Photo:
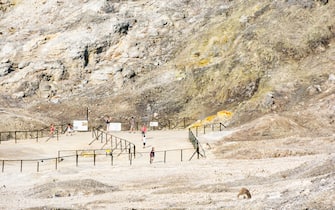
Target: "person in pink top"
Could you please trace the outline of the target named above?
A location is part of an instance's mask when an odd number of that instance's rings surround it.
[[[49,138],[55,137],[54,136],[56,129],[53,123],[52,125],[51,123],[50,127]]]
[[[141,129],[141,132],[143,136],[145,136],[147,131],[147,128],[144,124]]]

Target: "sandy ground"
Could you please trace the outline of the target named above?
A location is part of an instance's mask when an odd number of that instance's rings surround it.
[[[218,146],[219,140],[229,133],[222,132],[200,136],[208,158],[199,158],[195,156],[190,160],[194,152],[191,145],[187,139],[188,135],[187,129],[176,131],[149,131],[147,135],[147,148],[142,148],[141,133],[118,132],[112,134],[135,143],[137,152],[135,159],[130,160],[129,155],[125,154],[115,153],[112,161],[110,155],[106,154],[108,147],[99,141],[92,142],[92,133],[77,133],[72,136],[61,135],[58,141],[54,138],[49,140],[41,139],[38,143],[34,140],[24,140],[15,145],[13,141],[0,144],[0,160],[13,159],[32,159],[28,162],[24,161],[21,168],[20,161],[10,162],[6,161],[1,173],[0,190],[0,209],[181,209],[335,209],[335,160],[334,145],[324,144],[325,149],[315,153],[307,154],[293,154],[284,156],[272,155],[267,155],[257,158],[236,158],[220,157],[215,153],[231,149],[230,153],[241,154],[237,151],[247,151],[236,142],[226,142],[223,148]],[[74,157],[64,158],[61,162],[57,161],[58,150],[79,150],[78,167]],[[236,197],[242,187],[248,188],[252,196],[250,200]],[[149,153],[152,147],[156,148],[156,156],[153,164],[149,164]],[[253,144],[249,143],[250,147],[259,148],[263,145],[270,149],[271,143],[260,142]],[[92,153],[93,149],[104,151],[96,157],[95,166]],[[279,146],[278,141],[271,146]],[[296,143],[303,144],[303,140]],[[323,147],[314,142],[318,147]],[[249,153],[246,157],[253,156]],[[301,151],[305,146],[301,145]]]

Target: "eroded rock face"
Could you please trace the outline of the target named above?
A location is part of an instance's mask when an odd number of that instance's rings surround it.
[[[334,83],[330,82],[334,49],[334,3],[326,1],[291,1],[281,2],[249,1],[242,4],[232,1],[186,1],[174,0],[166,2],[150,1],[100,1],[96,0],[52,1],[25,1],[1,0],[0,8],[0,91],[3,96],[11,99],[18,114],[24,108],[33,120],[65,122],[84,116],[82,109],[91,108],[90,116],[93,123],[103,123],[100,118],[103,114],[114,115],[116,119],[124,119],[133,114],[139,118],[152,117],[153,113],[158,113],[162,121],[187,117],[199,119],[224,109],[235,112],[230,125],[238,125],[270,113],[296,112],[301,109],[308,111],[307,104],[313,104],[313,100],[325,99],[333,102],[328,93],[334,93]],[[331,109],[326,108],[323,113],[333,116]],[[303,122],[301,112],[297,120]],[[317,21],[322,13],[323,21]],[[6,103],[2,102],[1,106],[6,108]],[[307,113],[314,113],[315,108]]]

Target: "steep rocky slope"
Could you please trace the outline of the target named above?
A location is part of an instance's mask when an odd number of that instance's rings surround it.
[[[80,118],[85,118],[86,108],[90,109],[89,117],[91,126],[102,124],[102,116],[111,115],[116,120],[124,120],[133,114],[139,120],[153,117],[154,113],[162,124],[168,119],[175,121],[184,117],[196,120],[223,110],[229,110],[234,114],[228,125],[237,126],[250,122],[249,128],[240,131],[250,139],[258,139],[266,136],[281,137],[295,134],[303,136],[328,136],[334,134],[335,92],[334,64],[335,60],[335,3],[331,1],[298,0],[282,1],[262,0],[258,1],[180,0],[160,1],[148,0],[118,1],[78,0],[68,1],[0,0],[0,55],[1,129],[6,130],[34,128],[51,123],[63,123]]]

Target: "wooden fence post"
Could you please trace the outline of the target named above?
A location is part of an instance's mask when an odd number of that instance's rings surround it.
[[[181,163],[183,160],[183,150],[181,148]]]
[[[129,151],[129,155],[130,165],[132,165],[132,154],[130,152],[130,148]]]
[[[196,147],[197,155],[197,159],[201,158],[200,157],[199,144],[197,141],[197,149]]]
[[[113,167],[113,153],[109,154],[111,155],[111,164]]]
[[[96,154],[94,149],[93,159],[94,161],[94,167],[96,164]]]
[[[77,151],[76,152],[76,165],[78,168],[78,156],[79,158]]]

